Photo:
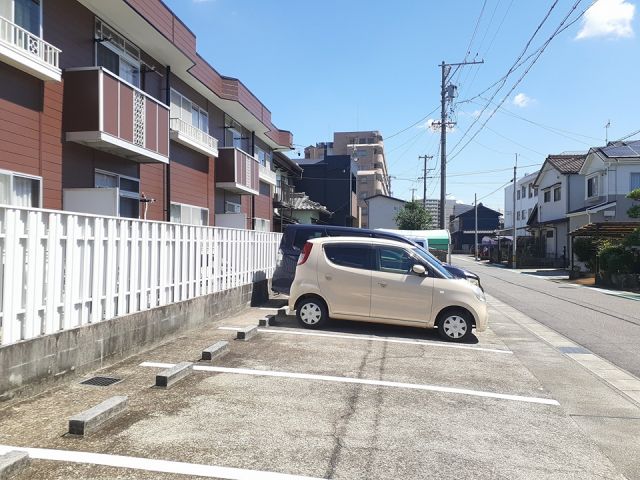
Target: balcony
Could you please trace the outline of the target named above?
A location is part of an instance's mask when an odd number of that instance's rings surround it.
[[[234,147],[224,147],[219,149],[219,156],[216,162],[215,171],[216,183],[216,187],[241,195],[259,195],[259,163],[254,157],[243,151]]]
[[[292,205],[292,201],[294,190],[293,186],[286,183],[281,179],[276,186],[274,194],[274,205],[276,208],[281,207],[288,207]]]
[[[0,16],[0,60],[36,77],[44,80],[61,81],[61,71],[59,67],[59,57],[61,50],[53,46],[37,36],[4,18]]]
[[[66,134],[66,140],[78,143],[141,163],[169,163],[169,109],[166,105],[115,75],[102,67],[83,68],[64,70],[64,84],[63,127]]]
[[[274,186],[276,185],[276,172],[272,171],[269,165],[265,166],[259,163],[259,179]]]
[[[170,138],[175,141],[198,152],[211,157],[218,157],[218,140],[200,129],[178,118],[170,118]]]

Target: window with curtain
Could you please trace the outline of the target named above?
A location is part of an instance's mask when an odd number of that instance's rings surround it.
[[[42,181],[40,177],[33,177],[25,176],[12,172],[0,172],[0,204],[37,208],[41,207],[41,202],[40,187]]]
[[[208,112],[178,92],[172,89],[171,92],[171,118],[178,118],[191,125],[208,134],[209,132]]]
[[[28,31],[37,36],[41,36],[41,4],[40,0],[14,0],[14,17],[13,22]]]
[[[209,210],[206,208],[185,204],[175,203],[171,203],[170,212],[170,218],[171,222],[185,224],[204,226],[207,226],[209,222]]]

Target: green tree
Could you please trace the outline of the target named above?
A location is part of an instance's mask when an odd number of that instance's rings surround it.
[[[421,230],[428,229],[431,224],[431,214],[424,208],[422,204],[416,201],[412,201],[405,204],[398,214],[395,218],[396,223],[399,229],[404,230]]]
[[[627,213],[629,217],[634,218],[640,218],[640,205],[634,205],[628,209]],[[630,192],[626,197],[635,201],[640,201],[640,187]]]

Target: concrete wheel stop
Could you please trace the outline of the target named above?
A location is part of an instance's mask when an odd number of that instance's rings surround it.
[[[69,418],[69,434],[83,436],[87,435],[96,431],[102,427],[107,422],[115,418],[125,411],[128,403],[128,397],[124,396],[115,396],[109,398],[101,403],[79,414],[73,416]]]
[[[236,331],[236,339],[238,340],[247,341],[254,337],[258,334],[258,326],[250,326],[248,327],[241,328]]]
[[[179,381],[191,374],[193,370],[193,364],[190,362],[181,362],[170,368],[164,370],[157,374],[155,386],[161,388],[168,388]]]
[[[229,351],[229,345],[227,341],[220,341],[204,349],[202,352],[201,360],[206,361],[212,361],[223,356]]]

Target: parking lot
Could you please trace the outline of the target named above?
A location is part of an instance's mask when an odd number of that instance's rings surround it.
[[[200,330],[186,332],[182,337],[101,371],[99,375],[114,376],[123,380],[108,387],[84,386],[76,380],[29,400],[0,409],[0,454],[13,447],[46,449],[30,451],[37,460],[18,478],[37,479],[95,478],[102,479],[227,478],[231,479],[288,478],[394,479],[403,478],[620,478],[621,466],[573,416],[577,409],[589,413],[595,406],[578,400],[588,392],[619,412],[637,412],[639,406],[595,379],[577,385],[572,378],[589,378],[584,368],[530,333],[493,303],[489,329],[463,345],[441,342],[435,331],[334,321],[327,330],[313,331],[300,329],[293,317],[283,318],[247,342],[234,340],[235,328],[254,324],[276,310],[255,308]],[[66,435],[68,417],[117,394],[130,397],[126,413],[85,439]],[[163,368],[184,361],[197,362],[195,372],[168,390],[153,388],[155,374]],[[212,362],[198,361],[202,349],[220,340],[230,340],[230,353]],[[553,364],[560,379],[546,366]]]

